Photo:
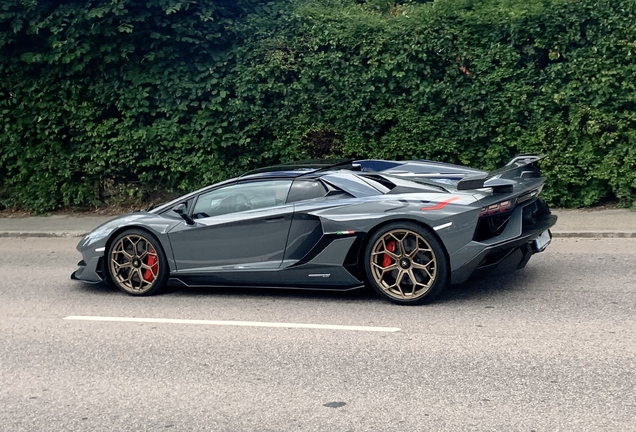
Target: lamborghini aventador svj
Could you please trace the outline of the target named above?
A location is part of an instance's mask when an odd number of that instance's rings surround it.
[[[150,295],[168,284],[181,286],[270,287],[335,290],[349,290],[371,285],[382,297],[399,304],[417,304],[433,300],[447,285],[464,282],[474,274],[523,268],[533,254],[543,251],[551,241],[550,229],[557,220],[539,196],[545,181],[536,165],[540,156],[521,154],[504,167],[491,173],[460,166],[429,161],[392,161],[370,160],[284,165],[260,170],[195,191],[151,210],[124,215],[101,225],[81,240],[77,248],[84,257],[71,278],[89,283],[109,282],[130,295]]]

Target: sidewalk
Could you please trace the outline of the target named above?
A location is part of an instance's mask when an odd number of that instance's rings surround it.
[[[559,217],[556,224],[552,230],[554,237],[573,237],[596,238],[636,238],[636,211],[624,209],[594,210],[565,210],[561,209],[551,211]]]
[[[54,216],[45,216],[18,218],[0,218],[0,237],[82,237],[103,223],[113,218],[112,216],[86,216],[64,215],[56,215]]]
[[[610,210],[553,210],[554,214],[558,215],[559,219],[552,231],[554,237],[605,238],[636,238],[636,212],[624,209],[612,209]],[[99,225],[113,218],[111,217],[64,215],[43,217],[9,218],[0,218],[0,237],[82,237]]]

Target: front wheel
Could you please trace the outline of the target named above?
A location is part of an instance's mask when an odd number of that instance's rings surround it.
[[[365,270],[370,284],[380,295],[397,304],[410,305],[420,304],[430,301],[436,296],[447,286],[449,277],[448,263],[441,242],[429,231],[415,223],[409,222],[397,222],[384,226],[371,237],[365,252]]]
[[[154,293],[165,286],[168,276],[168,268],[165,254],[156,237],[143,230],[134,229],[121,232],[112,242],[108,251],[108,261],[107,265],[109,277],[112,283],[121,290],[130,295],[149,295]]]

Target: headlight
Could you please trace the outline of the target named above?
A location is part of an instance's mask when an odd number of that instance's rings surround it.
[[[94,243],[99,241],[110,235],[114,228],[100,228],[90,233],[80,241],[77,249],[87,247]]]

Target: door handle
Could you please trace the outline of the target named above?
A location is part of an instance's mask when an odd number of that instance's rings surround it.
[[[285,216],[283,215],[276,215],[278,216],[273,216],[265,218],[264,219],[265,222],[268,223],[279,221],[283,220]]]

